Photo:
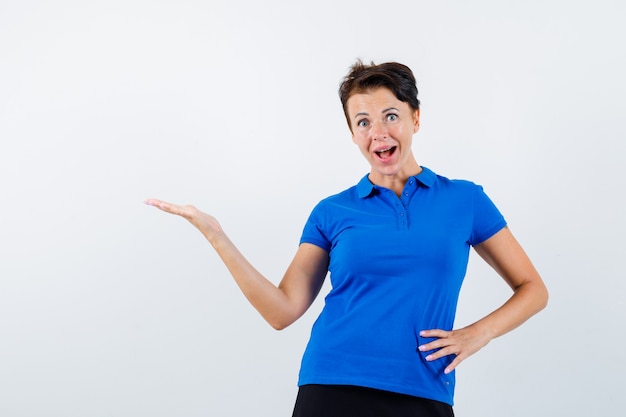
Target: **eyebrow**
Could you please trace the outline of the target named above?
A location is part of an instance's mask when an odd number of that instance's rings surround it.
[[[361,116],[369,116],[369,113],[365,112],[358,112],[354,117],[355,119]],[[384,114],[392,110],[399,111],[397,108],[393,107],[390,107],[385,109],[380,113]]]

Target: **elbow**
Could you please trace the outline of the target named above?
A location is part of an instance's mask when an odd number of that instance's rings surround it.
[[[281,319],[268,319],[270,318],[266,319],[267,322],[274,330],[279,331],[283,330],[290,326],[293,322],[295,320]]]
[[[304,312],[300,310],[290,309],[284,309],[274,308],[271,312],[267,312],[267,314],[263,314],[263,317],[266,321],[273,329],[278,331],[286,329],[288,327],[298,319]]]
[[[549,295],[546,285],[540,280],[528,282],[521,285],[514,290],[514,292],[519,294],[525,301],[527,310],[531,316],[546,308],[549,300]]]
[[[541,306],[541,310],[542,310],[547,307],[549,299],[549,293],[546,287],[544,285],[543,297]]]
[[[262,312],[259,310],[267,323],[274,329],[278,331],[286,329],[288,327],[300,318],[306,310],[307,306],[304,308],[291,304],[274,304]]]
[[[270,323],[270,325],[273,329],[277,331],[281,331],[288,327],[288,325],[285,325],[277,323]]]
[[[286,329],[288,326],[289,328],[290,323],[272,322],[268,322],[269,324],[274,330],[279,331]]]
[[[549,293],[545,284],[541,283],[542,285],[536,291],[535,299],[536,311],[538,312],[546,308],[548,304],[549,297]]]

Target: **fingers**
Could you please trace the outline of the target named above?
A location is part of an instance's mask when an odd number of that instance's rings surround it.
[[[453,361],[444,369],[444,374],[448,374],[452,372],[465,358],[461,358],[460,354],[459,356],[458,354]]]
[[[421,331],[419,336],[430,338],[435,338],[437,339],[419,346],[418,349],[421,352],[436,351],[424,357],[428,361],[432,361],[454,353],[456,353],[449,348],[450,344],[449,336],[453,332],[437,329]]]
[[[456,355],[444,371],[446,374],[451,372],[464,360],[482,348],[489,342],[490,338],[488,334],[479,330],[477,326],[469,326],[465,328],[451,331],[447,331],[438,329],[427,330],[420,332],[420,336],[437,339],[418,347],[420,352],[426,352],[433,351],[424,358],[428,361],[433,361],[451,355]]]
[[[161,200],[155,199],[147,199],[143,202],[147,205],[153,206],[162,209],[169,204]]]
[[[430,330],[420,331],[420,336],[428,338],[433,338],[437,339],[426,344],[418,346],[418,349],[423,352],[444,348],[450,344],[449,338],[453,331],[448,331],[437,329]],[[430,355],[425,359],[430,360],[429,357],[433,355]],[[440,354],[437,358],[442,356]]]
[[[148,199],[143,202],[148,205],[153,206],[161,210],[172,214],[179,215],[185,217],[187,213],[183,210],[184,206],[181,206],[156,199]]]
[[[220,225],[214,217],[199,210],[194,205],[179,205],[170,203],[156,199],[148,199],[143,202],[148,205],[153,206],[165,212],[183,217],[199,230],[207,239],[211,240],[211,238],[223,233]]]
[[[444,370],[445,375],[452,372],[461,362],[478,349],[474,348],[475,341],[470,338],[467,333],[462,330],[458,331],[449,331],[438,329],[433,329],[420,332],[420,337],[437,338],[429,343],[418,346],[419,352],[426,352],[433,351],[424,358],[428,361],[434,361],[443,358],[447,356],[454,355],[454,359]]]
[[[433,329],[429,330],[424,330],[420,332],[420,336],[424,337],[433,338],[445,338],[449,336],[452,332],[439,329]]]
[[[437,337],[437,339],[428,343],[419,346],[418,349],[421,352],[436,351],[424,357],[428,361],[435,360],[449,355],[459,353],[454,348],[456,346],[455,340],[449,337],[453,332],[442,331],[441,330],[429,332],[427,336],[426,332],[422,332],[422,336],[427,337]]]

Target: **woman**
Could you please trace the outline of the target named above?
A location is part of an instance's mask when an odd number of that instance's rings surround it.
[[[293,415],[298,417],[367,416],[453,416],[454,370],[464,360],[495,338],[513,329],[546,306],[547,290],[535,268],[509,230],[502,215],[479,186],[467,181],[447,179],[418,164],[412,152],[412,138],[420,127],[420,111],[415,80],[410,68],[398,63],[364,65],[358,61],[342,82],[339,93],[353,140],[371,166],[370,172],[355,186],[321,201],[313,210],[305,226],[297,252],[278,287],[258,273],[229,239],[215,219],[192,206],[182,206],[149,199],[147,204],[186,218],[204,235],[220,256],[244,294],[270,325],[277,329],[285,328],[299,318],[314,301],[329,271],[332,285],[323,310],[314,325],[302,362],[299,379],[299,390]],[[467,266],[470,245],[510,285],[514,294],[498,309],[467,327],[452,330],[458,296]]]

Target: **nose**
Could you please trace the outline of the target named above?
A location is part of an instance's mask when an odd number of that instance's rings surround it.
[[[373,122],[370,129],[370,134],[373,140],[383,140],[387,138],[387,130],[385,124],[381,122]]]

